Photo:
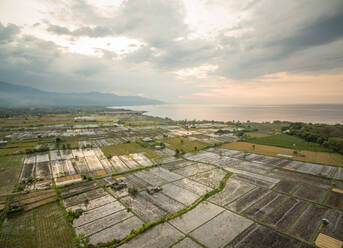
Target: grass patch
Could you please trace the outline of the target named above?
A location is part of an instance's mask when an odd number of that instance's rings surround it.
[[[304,150],[318,152],[331,152],[331,150],[327,148],[323,147],[316,143],[308,142],[302,139],[295,136],[291,136],[286,134],[277,134],[279,135],[275,135],[263,137],[249,137],[247,141],[251,143],[253,143],[263,145],[282,147],[291,149]]]
[[[136,143],[129,143],[125,144],[120,144],[116,145],[106,146],[101,147],[101,149],[106,157],[111,156],[127,155],[133,153],[137,153],[144,152],[147,157],[151,159],[155,159],[159,157],[157,154],[150,149],[149,148],[145,148],[140,145]]]
[[[0,157],[0,195],[3,194],[8,194],[12,192],[14,186],[17,182],[20,175],[23,164],[23,159],[22,155],[14,155],[12,156],[4,156]]]
[[[199,142],[197,141],[191,141],[185,138],[179,137],[174,137],[172,138],[168,138],[161,140],[164,142],[170,145],[170,148],[174,150],[178,149],[180,151],[188,152],[192,152],[198,150],[204,149],[207,145]],[[196,146],[196,150],[195,148]]]
[[[9,143],[5,146],[0,149],[0,156],[5,156],[15,154],[22,154],[26,153],[26,150],[31,149],[32,149],[38,145],[38,140],[24,140],[22,141],[13,143]]]
[[[293,151],[295,149],[281,148],[283,147],[270,146],[255,144],[255,150],[253,147],[254,143],[242,142],[236,142],[232,143],[224,144],[221,147],[223,148],[242,151],[246,152],[266,155],[273,156],[277,156],[277,154],[285,154],[293,156],[293,159],[305,162],[316,163],[327,165],[339,166],[343,166],[343,155],[336,153],[321,152],[305,151],[298,151],[305,157],[298,156],[294,156]]]
[[[247,133],[243,133],[247,136],[249,137],[247,138],[259,138],[268,136],[268,135],[263,133],[257,132],[245,132]]]

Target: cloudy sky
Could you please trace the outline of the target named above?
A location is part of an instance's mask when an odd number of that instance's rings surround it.
[[[0,0],[0,81],[30,86],[44,90],[63,92],[82,92],[95,91],[125,95],[139,95],[174,103],[278,104],[309,103],[343,103],[343,0],[241,0],[89,0]]]

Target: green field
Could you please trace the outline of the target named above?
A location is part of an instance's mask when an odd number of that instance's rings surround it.
[[[185,152],[190,152],[195,151],[195,147],[197,147],[197,150],[200,150],[206,147],[206,145],[197,141],[192,141],[185,138],[179,137],[176,137],[172,138],[168,138],[161,140],[164,142],[168,144],[169,144],[171,149],[175,150],[177,149],[181,151],[182,150]]]
[[[12,192],[13,188],[17,181],[20,175],[23,164],[23,157],[20,155],[15,155],[13,156],[1,156],[0,159],[0,195],[3,194],[7,194]]]
[[[315,143],[309,142],[295,136],[293,136],[285,134],[279,134],[277,135],[268,136],[262,137],[248,137],[248,142],[263,145],[274,146],[292,149],[297,150],[304,150],[318,152],[330,152],[331,150],[320,145]]]
[[[66,221],[62,210],[57,203],[52,203],[32,210],[30,211],[8,216],[8,220],[3,223],[0,235],[0,247],[5,248],[51,248],[55,247],[64,248],[70,248],[74,247],[73,233],[71,228]]]
[[[116,145],[106,146],[101,147],[101,149],[106,157],[108,156],[112,156],[127,155],[133,153],[137,153],[144,152],[146,156],[150,158],[151,159],[158,158],[158,155],[150,149],[149,148],[145,148],[136,143],[129,143],[125,144],[120,144]]]

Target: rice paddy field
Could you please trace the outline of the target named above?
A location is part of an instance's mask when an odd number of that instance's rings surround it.
[[[63,123],[68,125],[46,127],[42,126],[13,129],[11,135],[3,134],[2,139],[13,139],[1,151],[21,152],[40,144],[49,144],[49,151],[32,152],[22,155],[0,156],[0,247],[41,248],[77,248],[76,239],[81,239],[92,247],[149,248],[179,247],[236,248],[308,248],[320,243],[323,237],[338,243],[343,242],[343,157],[318,146],[287,135],[274,135],[280,131],[281,125],[264,124],[253,133],[248,142],[227,143],[221,146],[210,146],[218,142],[231,142],[216,134],[219,128],[226,128],[225,124],[217,128],[211,125],[206,128],[189,130],[175,122],[171,127],[168,119],[164,124],[162,119],[130,114],[107,115],[86,114],[97,119],[97,123],[73,123],[74,114],[33,117],[23,121],[32,121],[33,125],[40,123]],[[21,192],[11,193],[17,182],[24,188]],[[154,140],[150,143],[134,142],[148,136]],[[160,142],[166,143],[165,149],[153,149]],[[186,153],[175,157],[175,149]],[[58,136],[60,140],[58,149],[55,142]],[[230,133],[227,137],[238,139],[235,135]],[[329,223],[325,225],[322,218],[328,219]],[[299,154],[294,154],[295,146]],[[116,120],[120,123],[109,123]]]
[[[206,145],[197,141],[192,141],[185,138],[179,137],[175,137],[173,138],[162,139],[164,140],[162,141],[168,144],[169,144],[171,149],[175,150],[177,149],[181,151],[182,150],[185,152],[190,152],[195,151],[195,147],[197,147],[197,150],[200,150],[207,146]]]
[[[153,159],[158,158],[158,155],[150,149],[146,148],[143,147],[136,143],[129,143],[125,144],[121,144],[109,146],[105,146],[101,147],[101,149],[107,158],[107,156],[112,156],[127,155],[131,153],[139,153],[143,152],[148,158]]]
[[[316,143],[308,142],[298,137],[285,134],[280,134],[276,135],[262,137],[259,137],[249,138],[247,142],[257,144],[263,145],[274,146],[292,149],[311,151],[318,152],[331,152],[330,149],[323,147]]]
[[[13,155],[11,156],[0,156],[0,195],[8,194],[12,192],[14,186],[17,182],[19,178],[23,164],[23,156],[21,155]]]
[[[301,151],[298,152],[305,156],[293,156],[294,149],[283,148],[281,147],[263,145],[255,144],[247,142],[233,142],[235,143],[223,144],[222,146],[223,148],[242,151],[247,152],[266,155],[273,156],[278,156],[278,154],[285,154],[293,157],[292,159],[306,162],[324,164],[324,165],[343,166],[343,157],[341,154],[328,152]],[[255,145],[255,148],[252,146]]]
[[[74,248],[73,233],[72,228],[68,224],[60,207],[57,203],[51,203],[21,214],[9,216],[7,220],[3,223],[0,235],[0,247],[7,248],[53,248],[57,247],[66,248]]]

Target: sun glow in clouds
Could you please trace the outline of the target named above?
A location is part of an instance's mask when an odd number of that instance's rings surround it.
[[[123,55],[137,50],[140,46],[144,44],[136,40],[131,39],[124,37],[112,37],[108,38],[80,38],[76,41],[68,42],[65,45],[70,52],[78,53],[82,54],[91,55],[101,55],[103,50],[114,52],[119,55]]]
[[[208,73],[213,72],[217,70],[218,66],[216,65],[205,64],[198,67],[188,68],[176,71],[175,74],[176,74],[178,78],[183,79],[190,77],[192,77],[200,79],[207,78],[208,74]]]

